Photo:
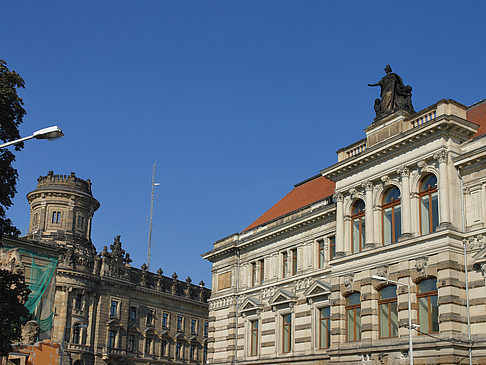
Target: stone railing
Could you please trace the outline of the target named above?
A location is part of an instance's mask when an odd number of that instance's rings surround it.
[[[431,111],[429,111],[415,118],[410,121],[410,127],[413,128],[417,127],[431,120],[436,118],[436,111],[435,109]]]
[[[126,351],[125,349],[111,348],[107,347],[103,347],[102,354],[103,357],[114,356],[126,356]]]
[[[88,345],[77,344],[73,343],[69,343],[66,350],[71,351],[88,352],[92,352],[92,347]]]
[[[366,138],[359,141],[358,141],[347,147],[345,147],[337,151],[338,159],[338,161],[341,161],[359,154],[366,150],[367,146],[367,140]]]

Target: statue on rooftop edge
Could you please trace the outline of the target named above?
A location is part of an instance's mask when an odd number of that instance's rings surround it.
[[[380,86],[381,90],[381,99],[376,99],[374,107],[376,115],[375,122],[399,110],[403,110],[410,113],[414,112],[411,99],[412,86],[405,86],[400,76],[392,72],[390,65],[387,65],[385,69],[386,75],[377,83],[367,85],[372,87],[376,86]]]

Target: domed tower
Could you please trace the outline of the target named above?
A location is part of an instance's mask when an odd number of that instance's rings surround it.
[[[74,171],[69,175],[55,175],[52,170],[45,176],[39,176],[36,190],[27,194],[27,198],[30,205],[30,220],[28,238],[36,240],[50,240],[60,243],[91,245],[91,224],[94,213],[100,206],[99,202],[93,197],[91,190],[91,183],[89,179],[85,180],[76,177]]]

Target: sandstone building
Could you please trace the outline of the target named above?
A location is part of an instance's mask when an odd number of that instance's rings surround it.
[[[215,242],[213,248],[202,256],[213,263],[212,295],[209,301],[210,329],[209,360],[211,364],[384,364],[409,364],[408,284],[411,288],[413,356],[416,364],[468,364],[469,350],[474,364],[486,364],[486,100],[468,107],[452,100],[441,100],[416,113],[411,104],[411,89],[387,68],[387,74],[381,82],[382,98],[374,102],[378,118],[365,129],[366,135],[362,140],[337,151],[337,163],[322,170],[316,175],[294,186],[293,190],[244,230]]]
[[[131,266],[130,256],[122,248],[120,236],[115,237],[114,242],[98,253],[91,240],[92,218],[100,203],[92,195],[90,181],[71,175],[56,175],[51,172],[39,178],[37,188],[26,196],[31,206],[29,233],[25,238],[5,241],[2,258],[6,264],[26,272],[27,281],[37,280],[47,287],[49,282],[54,284],[52,299],[43,305],[43,316],[38,308],[32,313],[41,327],[39,339],[49,338],[54,342],[64,344],[64,363],[78,365],[101,364],[201,364],[206,362],[208,330],[208,299],[211,293],[202,282],[195,286],[189,277],[184,281],[179,281],[176,272],[171,277],[165,276],[160,268],[156,274],[148,271],[145,265],[140,269]],[[40,266],[40,276],[47,272],[39,253],[48,253],[55,262],[55,275],[51,281],[31,275],[30,266]],[[42,295],[44,301],[48,295]]]

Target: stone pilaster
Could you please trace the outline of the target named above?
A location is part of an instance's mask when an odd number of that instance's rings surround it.
[[[344,213],[343,202],[344,198],[342,193],[335,193],[334,197],[336,201],[336,252],[335,257],[340,257],[344,256],[345,251],[344,242]]]
[[[401,196],[402,214],[401,224],[402,232],[402,239],[411,238],[411,214],[410,203],[411,205],[410,196],[410,183],[409,179],[410,173],[409,169],[405,167],[398,170],[401,177],[401,182],[402,192]]]
[[[447,170],[448,155],[448,151],[444,149],[435,154],[434,157],[438,162],[439,168],[439,195],[440,227],[444,229],[445,228],[450,228],[451,226],[450,218],[449,195],[448,168]]]
[[[373,184],[370,182],[366,182],[368,183],[363,184],[365,191],[366,204],[365,209],[365,249],[370,249],[375,247],[374,236],[374,220],[373,197]]]

